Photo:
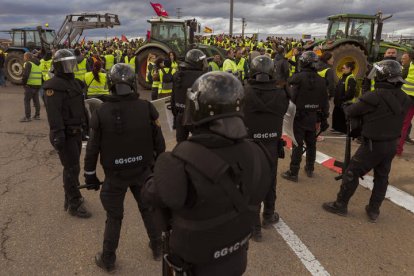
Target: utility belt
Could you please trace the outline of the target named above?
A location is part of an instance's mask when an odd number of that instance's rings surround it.
[[[195,276],[191,270],[193,265],[184,261],[183,259],[178,256],[173,254],[165,253],[163,256],[163,276]],[[248,247],[248,243],[250,238],[251,238],[251,234],[248,234],[247,236],[231,245],[220,248],[214,252],[214,259],[218,260],[223,257],[230,255],[230,254],[245,248]],[[168,241],[168,237],[164,242],[164,243]]]
[[[374,140],[366,137],[362,137],[363,143],[368,145],[370,151],[372,152],[373,150],[373,144],[383,143],[387,143],[398,140],[398,138],[395,138],[383,140]]]
[[[80,126],[67,126],[65,130],[66,135],[73,136],[78,135],[76,134],[81,134],[82,130],[82,127]]]

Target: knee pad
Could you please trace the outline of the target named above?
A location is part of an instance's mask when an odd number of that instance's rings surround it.
[[[353,171],[349,170],[348,170],[344,176],[346,181],[346,182],[350,182],[354,181],[356,175]]]

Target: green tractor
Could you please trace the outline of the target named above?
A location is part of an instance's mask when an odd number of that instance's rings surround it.
[[[147,66],[147,58],[150,53],[160,56],[167,57],[168,53],[172,51],[176,53],[178,60],[183,60],[187,51],[194,48],[200,49],[209,57],[219,54],[220,56],[224,57],[224,52],[219,48],[211,46],[199,44],[194,44],[194,34],[199,29],[199,25],[195,19],[189,20],[165,18],[161,17],[158,17],[147,20],[151,25],[150,37],[143,46],[138,49],[135,53],[137,57],[139,66],[138,78],[139,84],[145,88],[150,89],[151,85],[146,82]]]
[[[368,67],[368,63],[377,61],[382,59],[386,49],[391,47],[397,49],[399,58],[405,52],[412,50],[410,46],[395,43],[382,41],[381,37],[383,25],[383,22],[392,16],[384,17],[380,11],[377,15],[348,14],[341,14],[328,17],[329,23],[326,40],[307,46],[314,46],[321,43],[323,51],[331,51],[334,57],[334,62],[333,67],[336,71],[336,77],[339,78],[342,74],[341,69],[345,62],[355,61],[356,67],[354,73],[358,79],[362,79],[365,75]]]
[[[50,29],[43,29],[40,27],[36,28],[18,28],[7,31],[11,36],[12,40],[11,45],[6,49],[5,72],[8,80],[15,84],[21,84],[22,80],[23,68],[23,54],[26,52],[30,52],[34,50],[39,50],[48,46],[45,46],[51,44],[55,36],[55,31]]]

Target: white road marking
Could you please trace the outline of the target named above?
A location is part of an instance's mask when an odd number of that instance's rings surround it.
[[[391,185],[389,185],[387,190],[386,197],[388,199],[392,202],[401,207],[402,207],[411,212],[414,213],[414,197],[411,195]],[[363,180],[360,179],[359,182],[360,185],[371,190],[373,189],[373,177],[371,176],[364,176]]]
[[[280,218],[279,222],[273,225],[274,227],[281,236],[297,256],[309,272],[314,276],[326,276],[330,275],[326,270],[309,250],[306,245],[302,243],[298,236],[294,233],[284,221]]]

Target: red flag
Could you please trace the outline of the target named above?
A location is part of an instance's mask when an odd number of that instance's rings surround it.
[[[128,42],[128,40],[126,36],[124,34],[123,36],[122,34],[121,39],[123,42]]]
[[[154,3],[150,2],[150,3],[157,15],[158,16],[164,17],[168,17],[168,14],[166,10],[164,9],[160,3]]]

